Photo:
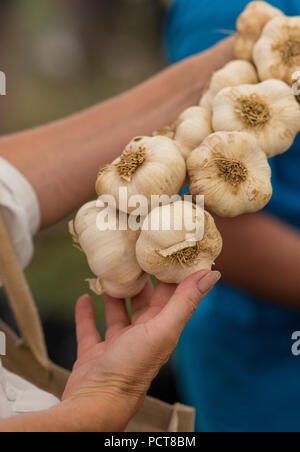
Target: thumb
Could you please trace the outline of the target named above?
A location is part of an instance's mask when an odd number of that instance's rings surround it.
[[[200,303],[204,298],[221,278],[221,273],[209,271],[201,271],[187,278],[184,282],[180,284],[169,302],[159,315],[157,319],[162,328],[167,328],[170,334],[176,335],[177,340],[185,327],[197,309]]]

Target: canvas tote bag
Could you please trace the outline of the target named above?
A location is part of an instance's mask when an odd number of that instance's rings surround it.
[[[21,377],[39,388],[60,398],[63,392],[70,373],[51,362],[48,355],[41,323],[39,315],[31,292],[14,250],[3,220],[0,214],[0,276],[4,287],[20,333],[20,338],[0,319],[0,330],[6,334],[6,348],[7,354],[3,359],[4,367],[9,371]],[[194,432],[194,426],[195,410],[180,404],[171,405],[147,396],[140,411],[131,421],[126,431],[131,432]]]

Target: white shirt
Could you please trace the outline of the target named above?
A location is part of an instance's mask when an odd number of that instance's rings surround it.
[[[0,157],[0,205],[1,213],[6,224],[22,267],[25,268],[31,260],[34,251],[32,237],[37,233],[40,223],[40,210],[37,197],[33,189],[29,183],[21,173],[4,159]]]
[[[23,268],[27,266],[31,259],[34,251],[33,240],[33,236],[37,233],[40,223],[40,210],[38,200],[35,192],[31,185],[21,173],[4,159],[0,157],[0,207],[1,213],[5,222],[19,260]],[[5,418],[17,415],[21,413],[47,409],[59,403],[57,399],[51,395],[41,391],[22,379],[10,373],[3,369],[0,362],[0,418]]]
[[[33,412],[44,410],[56,406],[59,402],[55,397],[45,392],[40,390],[28,382],[4,369],[0,369],[0,419],[17,416],[18,415]]]

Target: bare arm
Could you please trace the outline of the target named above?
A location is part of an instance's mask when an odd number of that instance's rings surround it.
[[[0,421],[0,432],[10,433],[45,432],[53,433],[56,432],[76,432],[99,432],[120,431],[125,426],[118,423],[118,419],[111,417],[112,409],[111,403],[100,396],[98,400],[95,396],[92,402],[81,401],[63,403],[49,410],[15,417]]]
[[[234,219],[216,219],[224,239],[224,247],[223,252],[217,263],[218,268],[222,272],[224,280],[256,296],[276,302],[281,305],[300,309],[300,281],[299,274],[300,252],[300,236],[299,231],[271,216],[264,213],[244,216]]]
[[[94,184],[99,167],[115,159],[122,151],[125,145],[136,135],[148,134],[172,122],[185,108],[198,103],[201,92],[211,73],[233,58],[232,37],[204,53],[184,61],[164,71],[131,91],[74,116],[43,127],[6,137],[0,139],[0,154],[21,171],[34,187],[39,199],[42,215],[42,227],[46,227],[55,223],[65,217],[94,194]]]

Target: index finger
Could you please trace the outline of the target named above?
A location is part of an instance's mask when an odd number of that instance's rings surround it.
[[[77,301],[75,317],[76,317],[76,332],[78,347],[78,358],[88,350],[97,344],[101,342],[101,338],[97,329],[96,324],[94,304],[92,298],[88,295],[84,295]]]

